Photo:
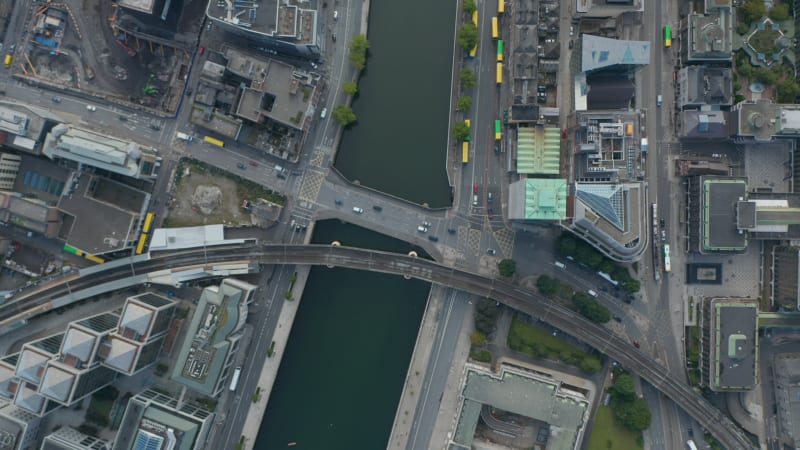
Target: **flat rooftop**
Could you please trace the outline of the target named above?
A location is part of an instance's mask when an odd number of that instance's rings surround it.
[[[266,0],[258,1],[252,1],[221,2],[209,1],[206,12],[209,18],[265,37],[289,40],[299,43],[308,44],[316,44],[317,10],[300,7],[309,3],[292,0],[281,1],[275,0]]]
[[[62,226],[62,238],[71,246],[90,254],[101,254],[126,248],[128,242],[135,240],[137,236],[137,224],[141,213],[145,208],[149,198],[148,194],[110,179],[84,174],[80,179],[71,196],[61,196],[57,207],[67,215]]]
[[[752,388],[757,383],[758,361],[758,335],[757,319],[758,311],[756,302],[744,302],[737,300],[721,300],[712,300],[712,312],[715,316],[714,342],[716,359],[714,366],[714,385],[720,389],[730,389],[739,390]]]
[[[155,0],[118,0],[118,4],[123,7],[148,14],[152,14],[155,3]]]
[[[703,224],[703,248],[707,250],[740,251],[745,249],[748,241],[746,232],[740,232],[737,226],[737,215],[736,206],[738,201],[747,197],[747,182],[743,179],[710,179],[704,178],[702,186],[703,194],[702,216]]]

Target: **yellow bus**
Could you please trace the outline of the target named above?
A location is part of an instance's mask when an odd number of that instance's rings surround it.
[[[496,68],[496,82],[498,85],[502,84],[503,76],[503,64],[501,63],[497,63]]]
[[[469,162],[469,142],[465,141],[462,144],[462,163],[465,164]]]
[[[478,12],[476,11],[474,11],[472,17],[473,24],[477,27],[479,27],[478,20]]]
[[[145,247],[148,235],[146,233],[142,233],[139,238],[135,253],[137,255],[141,255],[144,251],[144,247]]]
[[[12,53],[11,55],[10,53],[5,56],[4,64],[5,63],[6,68],[10,67],[13,59]]]
[[[214,138],[210,136],[204,136],[204,141],[213,145],[215,145],[219,147],[224,147],[224,141]]]
[[[152,225],[155,215],[153,212],[148,212],[146,215],[144,223],[142,230],[143,233],[149,233],[151,230]]]
[[[464,120],[464,122],[468,127],[470,129],[470,133],[471,135],[471,120],[467,118],[467,119]],[[470,135],[467,135],[467,137],[463,140],[466,141],[470,141]]]
[[[492,21],[492,37],[493,39],[497,39],[499,38],[498,25],[498,18],[493,16]]]
[[[498,14],[500,14],[504,13],[505,9],[505,0],[498,0]]]

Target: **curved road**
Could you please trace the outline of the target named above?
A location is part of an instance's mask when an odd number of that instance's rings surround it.
[[[51,299],[104,282],[129,277],[133,270],[138,274],[187,266],[198,266],[198,260],[206,264],[249,259],[264,264],[299,264],[337,266],[406,276],[460,289],[484,297],[493,299],[542,320],[583,341],[632,370],[678,404],[729,449],[747,449],[753,447],[743,432],[726,416],[687,385],[679,381],[648,355],[638,350],[603,326],[590,322],[575,312],[541,295],[520,288],[507,282],[444,266],[433,261],[392,253],[346,247],[335,247],[324,245],[292,245],[268,244],[243,247],[231,247],[211,249],[193,249],[157,254],[148,259],[125,264],[121,261],[94,267],[91,273],[78,277],[74,275],[51,281],[22,293],[16,301],[0,306],[0,324],[4,325],[48,310]]]

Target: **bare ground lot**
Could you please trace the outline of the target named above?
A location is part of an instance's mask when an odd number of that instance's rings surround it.
[[[253,201],[262,198],[281,205],[286,201],[283,197],[261,186],[219,169],[209,167],[197,161],[184,159],[179,166],[175,178],[175,190],[165,223],[166,227],[177,227],[198,226],[212,224],[223,224],[231,226],[242,226],[263,225],[248,211],[242,207],[244,200]]]

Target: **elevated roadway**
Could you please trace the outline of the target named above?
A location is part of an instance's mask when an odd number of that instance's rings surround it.
[[[210,249],[191,249],[153,255],[147,259],[130,260],[127,265],[118,260],[104,269],[102,264],[86,275],[64,277],[22,292],[17,300],[0,306],[0,325],[6,325],[48,310],[54,300],[71,292],[138,274],[187,266],[210,265],[233,261],[248,260],[262,264],[298,264],[336,266],[412,277],[459,289],[504,303],[510,307],[536,317],[583,341],[616,360],[639,375],[679,405],[722,443],[727,449],[750,449],[752,445],[743,432],[731,420],[692,389],[672,375],[653,359],[603,326],[590,322],[575,312],[547,298],[504,281],[441,265],[433,261],[392,253],[346,247],[335,247],[323,245],[292,245],[270,244]]]

